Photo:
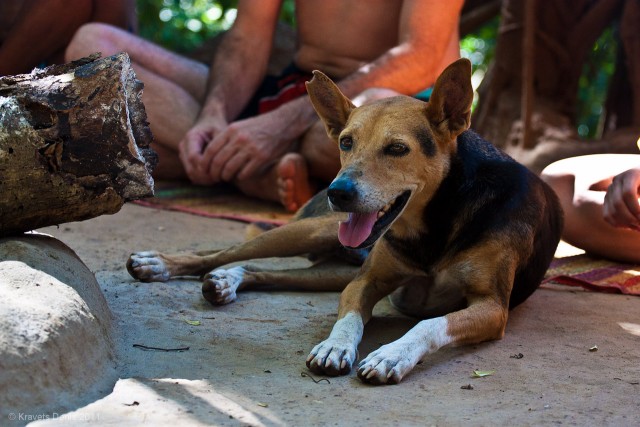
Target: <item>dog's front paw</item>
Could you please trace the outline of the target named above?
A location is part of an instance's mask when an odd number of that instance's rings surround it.
[[[417,362],[412,359],[410,349],[406,349],[398,348],[398,345],[390,344],[381,347],[369,355],[359,363],[357,375],[363,381],[372,384],[396,384],[400,382],[405,375],[413,369]]]
[[[242,282],[246,272],[245,268],[241,267],[234,267],[227,269],[217,269],[207,274],[204,278],[202,289],[203,296],[206,300],[215,305],[222,305],[229,304],[237,299],[236,291]]]
[[[131,254],[126,264],[126,267],[130,275],[134,278],[143,282],[165,282],[171,278],[171,274],[161,254],[155,251],[144,251]]]
[[[329,338],[325,341],[315,346],[309,355],[306,361],[307,367],[312,371],[319,374],[323,374],[331,376],[344,375],[349,373],[357,357],[357,349],[352,344]]]

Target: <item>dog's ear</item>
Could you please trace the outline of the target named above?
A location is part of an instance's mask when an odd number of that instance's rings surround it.
[[[328,77],[320,71],[315,70],[313,73],[313,79],[306,83],[306,88],[313,106],[323,123],[328,134],[332,139],[337,140],[340,133],[344,128],[350,113],[355,107],[348,98],[344,96],[335,83]]]
[[[449,133],[452,139],[470,127],[471,108],[473,97],[473,90],[471,84],[471,62],[464,58],[456,61],[448,66],[437,79],[427,107],[427,116],[435,130]]]

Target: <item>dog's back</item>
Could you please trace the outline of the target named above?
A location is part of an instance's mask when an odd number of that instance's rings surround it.
[[[533,231],[533,244],[530,255],[517,271],[508,307],[513,308],[528,298],[540,284],[552,260],[560,238],[563,226],[563,214],[558,198],[551,188],[536,175],[472,131],[466,131],[458,137],[458,147],[463,149],[460,155],[466,157],[467,174],[475,170],[477,185],[495,186],[495,189],[485,188],[486,193],[495,199],[495,203],[489,203],[486,207],[488,216],[494,215],[493,219],[486,218],[489,230],[494,226],[499,226],[500,222],[517,224],[512,231],[514,238],[526,230],[517,230],[524,225],[529,225]],[[527,253],[527,248],[520,248],[523,253]],[[501,212],[490,212],[499,208]]]

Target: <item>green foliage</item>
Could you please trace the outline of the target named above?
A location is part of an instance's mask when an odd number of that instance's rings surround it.
[[[229,28],[235,19],[237,0],[137,0],[137,9],[139,20],[139,31],[141,36],[157,43],[171,50],[183,53],[188,52],[201,45],[204,41]],[[294,0],[284,0],[281,16],[282,21],[295,25]]]
[[[603,106],[605,102],[610,81],[614,71],[618,44],[616,30],[613,26],[604,31],[594,45],[591,54],[584,65],[582,74],[579,80],[577,120],[578,125],[577,129],[580,136],[586,138],[600,137],[602,132],[603,112]]]
[[[235,16],[235,5],[238,0],[219,0],[215,1],[207,0],[137,0],[137,8],[139,20],[139,30],[142,37],[153,41],[169,49],[179,52],[187,52],[202,44],[203,41],[228,28],[232,23]]]
[[[478,97],[475,91],[480,84],[489,66],[495,55],[496,44],[499,21],[499,17],[496,17],[473,33],[468,35],[461,39],[460,44],[460,48],[461,56],[470,60],[472,64],[472,85],[474,89],[474,96],[473,107],[474,109],[478,101]]]
[[[484,75],[495,54],[499,18],[496,17],[473,33],[466,36],[461,40],[460,44],[461,56],[467,58],[471,61],[473,68],[473,72],[480,71]]]

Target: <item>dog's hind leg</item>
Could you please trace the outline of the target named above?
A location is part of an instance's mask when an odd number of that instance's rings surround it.
[[[307,291],[342,291],[346,286],[356,275],[359,270],[358,266],[347,264],[341,261],[326,261],[314,265],[308,268],[284,270],[270,270],[249,266],[239,266],[226,269],[218,269],[206,274],[202,287],[203,297],[213,304],[218,305],[228,304],[236,299],[236,292],[242,290],[276,290],[281,289]]]
[[[156,281],[166,281],[175,276],[201,276],[218,267],[235,262],[253,259],[276,257],[286,257],[313,253],[320,254],[329,253],[340,247],[337,235],[338,218],[335,214],[326,216],[302,219],[265,232],[248,241],[230,248],[211,253],[207,255],[191,254],[165,254],[154,251],[137,252],[131,255],[127,262],[127,268],[130,274],[138,280],[147,282]]]

